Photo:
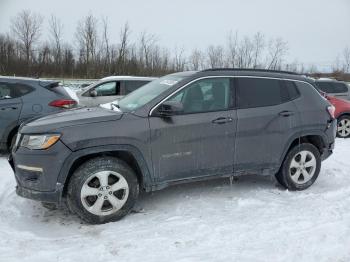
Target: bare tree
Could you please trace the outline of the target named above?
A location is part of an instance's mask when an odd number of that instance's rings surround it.
[[[103,61],[104,67],[104,72],[108,74],[112,73],[111,72],[111,54],[110,45],[109,34],[108,23],[108,19],[107,17],[103,17],[102,20],[102,47],[103,57],[104,63]]]
[[[184,49],[183,47],[179,49],[176,46],[174,53],[174,60],[173,67],[174,71],[184,71],[185,69],[186,62],[186,58],[184,56]]]
[[[245,36],[243,40],[240,42],[238,50],[237,61],[237,66],[240,68],[248,68],[252,67],[253,63],[254,53],[254,47],[253,43],[249,37],[247,36]]]
[[[217,46],[210,45],[207,50],[208,63],[211,68],[217,68],[224,67],[224,51],[223,47],[219,45]]]
[[[258,68],[260,65],[260,61],[261,57],[264,47],[264,35],[260,32],[259,32],[255,34],[253,38],[253,58],[252,67],[254,68]]]
[[[49,22],[49,31],[54,48],[53,49],[55,65],[59,68],[60,74],[62,73],[62,39],[63,25],[61,21],[56,16],[52,15],[51,16]]]
[[[229,58],[227,58],[229,66],[233,67],[234,69],[237,65],[238,47],[238,33],[236,30],[235,34],[230,33],[228,37],[227,56]]]
[[[151,66],[151,52],[155,45],[157,40],[155,35],[147,33],[146,31],[145,31],[141,33],[140,42],[140,59],[144,66],[149,67]]]
[[[23,10],[16,16],[12,20],[12,25],[11,27],[14,34],[17,38],[21,44],[24,52],[26,61],[28,68],[28,73],[30,72],[31,56],[33,52],[33,47],[38,41],[40,37],[41,32],[41,28],[43,19],[41,15],[34,13],[32,13],[28,10]]]
[[[194,49],[190,55],[189,58],[189,68],[196,71],[204,68],[204,55],[200,50],[196,49]]]
[[[283,59],[286,54],[288,50],[288,47],[287,42],[280,38],[276,38],[278,39],[272,39],[269,41],[268,48],[267,67],[267,69],[270,69],[275,70],[280,69]]]
[[[128,52],[129,38],[130,32],[131,34],[130,28],[128,22],[126,22],[120,32],[120,41],[118,51],[118,72],[121,72],[125,66],[126,61]]]
[[[91,75],[94,71],[94,63],[96,59],[97,49],[98,44],[97,23],[97,19],[91,14],[90,14],[78,22],[78,25],[76,31],[76,38],[78,41],[81,55],[86,66],[86,76],[91,77]]]
[[[343,68],[344,72],[349,73],[350,73],[350,48],[348,47],[346,47],[343,51],[343,55],[344,63]]]

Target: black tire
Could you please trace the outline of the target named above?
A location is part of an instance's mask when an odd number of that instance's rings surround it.
[[[350,133],[343,135],[340,133],[338,129],[341,126],[339,126],[342,120],[348,120],[346,121],[350,122],[350,115],[344,115],[337,119],[337,129],[336,136],[340,138],[348,138],[350,137]]]
[[[137,177],[133,170],[122,160],[112,157],[96,157],[84,163],[75,171],[70,180],[68,185],[67,200],[68,208],[86,222],[92,224],[101,224],[109,222],[118,221],[130,212],[138,197],[139,191],[139,186]],[[111,214],[105,215],[97,215],[92,213],[85,208],[81,198],[81,193],[85,182],[89,181],[94,174],[105,171],[115,172],[127,181],[128,189],[128,194],[126,201],[120,209]],[[103,202],[103,206],[105,206],[106,202]],[[96,203],[98,199],[96,195]],[[108,175],[108,182],[110,178]]]
[[[53,203],[41,202],[42,206],[47,209],[50,210],[57,210],[57,205]]]
[[[313,145],[308,143],[303,143],[296,146],[289,150],[285,158],[279,171],[275,176],[278,182],[284,187],[288,189],[293,191],[298,190],[305,190],[313,184],[317,178],[319,174],[321,166],[321,158],[319,150]],[[301,183],[297,183],[292,179],[292,175],[290,169],[293,158],[297,156],[297,154],[302,151],[308,151],[314,155],[316,162],[316,166],[313,174],[310,180],[304,183],[300,182]]]

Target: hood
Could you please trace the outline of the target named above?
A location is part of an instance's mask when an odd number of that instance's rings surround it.
[[[123,113],[105,109],[98,107],[92,108],[84,108],[69,110],[62,112],[45,116],[37,119],[26,124],[22,126],[20,132],[23,133],[38,133],[51,132],[58,129],[71,126],[88,124],[92,123],[118,120],[122,117]]]

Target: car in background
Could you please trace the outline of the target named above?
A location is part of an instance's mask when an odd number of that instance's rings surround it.
[[[315,81],[316,85],[320,91],[324,92],[327,94],[332,96],[350,101],[350,89],[349,85],[345,82],[335,80],[326,78],[321,78]]]
[[[111,76],[100,79],[101,80],[85,88],[81,91],[77,92],[79,106],[85,106],[90,107],[115,101],[128,94],[134,91],[140,87],[156,79],[152,77],[145,77],[123,76]]]
[[[74,107],[78,104],[57,81],[47,81],[36,79],[12,77],[0,77],[0,151],[6,151],[10,149],[14,143],[19,126],[24,122],[37,117],[51,113],[55,113],[64,109],[69,109]]]
[[[324,94],[325,98],[335,107],[335,111],[334,115],[337,120],[337,137],[344,138],[349,138],[350,136],[350,102],[346,100]]]

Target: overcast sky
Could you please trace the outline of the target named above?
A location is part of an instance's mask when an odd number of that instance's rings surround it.
[[[129,22],[134,37],[145,30],[158,36],[159,43],[170,48],[183,47],[187,50],[194,48],[204,48],[211,44],[225,44],[230,31],[238,31],[240,35],[251,35],[259,31],[268,37],[281,37],[288,42],[289,49],[288,58],[291,62],[296,59],[301,63],[315,63],[321,69],[330,65],[346,46],[350,46],[350,0],[210,0],[174,0],[170,1],[160,0],[86,0],[82,1],[64,0],[53,1],[49,0],[0,0],[0,33],[8,32],[11,18],[24,8],[40,13],[46,17],[44,24],[47,28],[47,19],[52,13],[61,18],[64,25],[64,36],[68,41],[73,39],[77,21],[87,14],[91,13],[98,18],[107,17],[110,24],[111,37],[117,40],[120,28],[125,22]]]

